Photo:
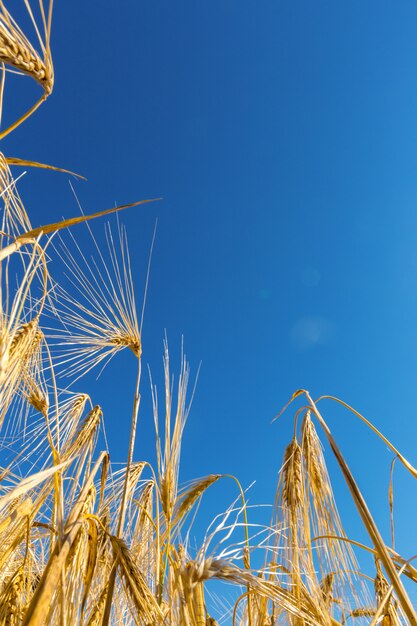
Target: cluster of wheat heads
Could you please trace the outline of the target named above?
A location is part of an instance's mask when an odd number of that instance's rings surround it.
[[[54,232],[110,211],[33,228],[10,170],[10,165],[40,165],[0,155],[0,187],[2,215],[0,250],[0,625],[100,626],[130,624],[145,626],[214,626],[219,622],[242,626],[312,625],[335,626],[350,624],[417,625],[417,617],[406,589],[417,581],[414,565],[385,544],[351,473],[318,407],[322,399],[314,401],[306,391],[298,391],[292,399],[305,398],[304,405],[295,412],[294,435],[285,451],[270,524],[261,529],[250,522],[244,494],[237,480],[237,500],[209,526],[199,549],[188,541],[194,513],[206,490],[225,477],[214,473],[183,487],[178,483],[182,436],[189,409],[187,398],[188,366],[183,358],[174,394],[167,348],[164,355],[165,375],[164,419],[160,420],[156,388],[152,388],[156,434],[156,464],[134,460],[134,445],[140,398],[142,343],[125,234],[121,229],[118,245],[107,231],[108,250],[97,249],[98,262],[82,268],[69,249],[64,246],[55,262],[48,251]],[[126,467],[113,471],[107,450],[97,451],[98,434],[103,425],[103,411],[84,393],[76,393],[66,384],[68,374],[80,385],[85,374],[127,348],[137,369],[137,385],[132,391],[131,435],[128,441]],[[49,44],[52,2],[46,9],[40,0],[42,29],[37,27],[29,2],[25,2],[40,42],[41,54],[37,53],[0,1],[0,53],[3,66],[3,87],[8,68],[31,75],[43,88],[42,102],[52,89],[53,75]],[[319,424],[336,458],[369,537],[369,545],[360,545],[346,536],[338,514],[320,440],[315,428]],[[209,615],[217,608],[208,595],[212,579],[237,591],[227,614]],[[417,471],[361,414],[344,405],[370,427],[415,478]],[[357,560],[362,552],[371,553],[376,566],[373,575],[361,573]],[[54,262],[66,264],[69,285],[65,289],[54,280]],[[51,315],[57,319],[51,332]]]

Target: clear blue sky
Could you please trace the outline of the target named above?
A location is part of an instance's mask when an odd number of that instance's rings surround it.
[[[89,2],[57,0],[54,17],[53,46],[56,77],[55,93],[34,117],[2,143],[4,153],[67,167],[88,176],[89,182],[75,185],[86,212],[142,198],[163,196],[163,202],[130,211],[121,220],[128,226],[134,269],[141,289],[155,218],[158,226],[143,338],[145,364],[149,362],[155,379],[162,383],[162,338],[166,328],[175,363],[182,334],[194,373],[202,360],[201,374],[186,436],[182,470],[184,480],[212,472],[234,472],[246,486],[256,478],[253,501],[272,502],[277,471],[292,429],[291,415],[271,426],[270,421],[296,388],[305,387],[314,395],[337,394],[371,418],[415,465],[417,461],[417,411],[413,396],[417,377],[417,3],[413,2],[361,2],[213,0],[209,2],[158,0]],[[387,489],[391,454],[358,423],[329,404],[322,407],[388,540]],[[95,398],[104,408],[115,461],[125,459],[134,365],[126,354],[111,366],[98,384]],[[20,188],[35,225],[78,212],[66,176],[30,171]],[[408,557],[416,551],[412,543],[417,506],[410,490],[415,488],[399,467],[396,479],[398,548]],[[137,458],[150,454],[152,431],[148,385],[145,376]],[[336,469],[335,484],[341,491],[341,507],[353,536],[364,540]],[[216,486],[219,508],[233,497]],[[87,242],[82,228],[73,232]]]

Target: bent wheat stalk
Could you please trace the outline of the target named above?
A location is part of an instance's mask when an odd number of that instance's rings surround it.
[[[312,409],[324,431],[340,467],[366,529],[388,575],[404,611],[412,626],[417,626],[417,615],[409,597],[398,574],[394,563],[388,551],[363,497],[344,458],[341,453],[333,437],[329,428],[317,408],[309,393],[305,390],[305,394],[310,404]]]

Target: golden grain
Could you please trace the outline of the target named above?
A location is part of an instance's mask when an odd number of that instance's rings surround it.
[[[0,441],[7,462],[0,470],[0,626],[218,626],[224,616],[207,595],[212,579],[237,589],[230,610],[234,626],[342,626],[350,619],[376,621],[384,626],[417,626],[417,616],[400,577],[407,576],[411,585],[417,582],[414,568],[405,558],[386,547],[351,473],[314,401],[306,390],[296,391],[288,406],[304,397],[308,403],[295,414],[293,436],[285,451],[277,489],[274,516],[270,526],[250,525],[245,495],[238,481],[238,498],[224,514],[216,517],[199,546],[194,547],[193,522],[204,494],[222,475],[213,473],[180,487],[180,467],[183,436],[192,397],[188,396],[189,367],[183,354],[175,393],[167,342],[164,346],[165,395],[162,414],[155,385],[151,382],[156,448],[156,467],[146,460],[135,462],[135,442],[141,394],[142,318],[138,317],[125,230],[119,228],[117,241],[107,228],[107,252],[96,244],[98,261],[87,263],[75,239],[46,258],[50,234],[141,202],[32,228],[8,164],[44,166],[33,161],[9,158],[0,153],[0,193],[4,207],[0,240],[0,426],[23,418],[22,403],[29,417],[24,431]],[[126,466],[116,470],[107,453],[96,450],[104,420],[102,410],[84,393],[75,394],[67,385],[65,375],[84,381],[84,375],[126,348],[134,354],[137,371],[133,400]],[[29,42],[0,0],[0,61],[34,78],[45,91],[39,102],[0,135],[0,139],[27,118],[53,89],[54,77],[49,44],[52,2],[46,11],[42,0],[38,3],[41,25],[38,29],[29,0],[24,0],[38,36],[40,53]],[[322,446],[313,421],[320,423],[340,466],[370,539],[377,569],[373,587],[377,608],[371,608],[370,585],[365,587],[352,545],[360,551],[360,544],[348,541],[339,517]],[[363,420],[388,446],[415,479],[417,471],[363,416],[341,401],[331,397]],[[67,292],[49,274],[60,261],[67,270],[73,289]],[[110,418],[125,423],[119,404],[112,408]],[[11,288],[9,266],[19,275],[16,293]],[[44,333],[46,311],[55,329]],[[389,493],[393,529],[393,485]],[[305,415],[300,428],[297,415]]]

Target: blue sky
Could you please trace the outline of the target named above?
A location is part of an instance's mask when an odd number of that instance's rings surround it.
[[[291,435],[291,414],[271,426],[270,421],[297,388],[308,388],[314,397],[324,394],[341,396],[373,421],[416,465],[417,420],[413,392],[417,378],[417,76],[416,4],[412,2],[307,2],[213,0],[209,2],[147,0],[93,3],[56,1],[52,42],[56,75],[55,92],[39,112],[2,143],[4,153],[50,163],[78,171],[88,177],[88,183],[75,183],[84,210],[91,212],[138,199],[163,196],[162,202],[125,212],[140,300],[148,251],[156,218],[158,223],[143,337],[144,359],[162,385],[162,340],[166,329],[175,365],[182,337],[194,373],[202,361],[196,396],[186,433],[182,468],[184,480],[214,472],[235,473],[245,486],[256,480],[252,501],[271,502],[284,448]],[[388,540],[387,492],[391,454],[356,421],[327,402],[322,408]],[[96,397],[105,410],[113,460],[124,460],[135,365],[126,354],[111,366],[96,386]],[[19,187],[35,225],[78,212],[66,176],[29,171]],[[413,485],[399,466],[395,477],[398,548],[411,557],[415,502],[409,497]],[[136,458],[150,454],[153,433],[146,376]],[[336,468],[330,463],[346,524],[355,538],[365,539]],[[222,508],[234,495],[216,485],[212,506]],[[73,231],[88,246],[83,229]],[[15,93],[26,93],[27,79]]]

